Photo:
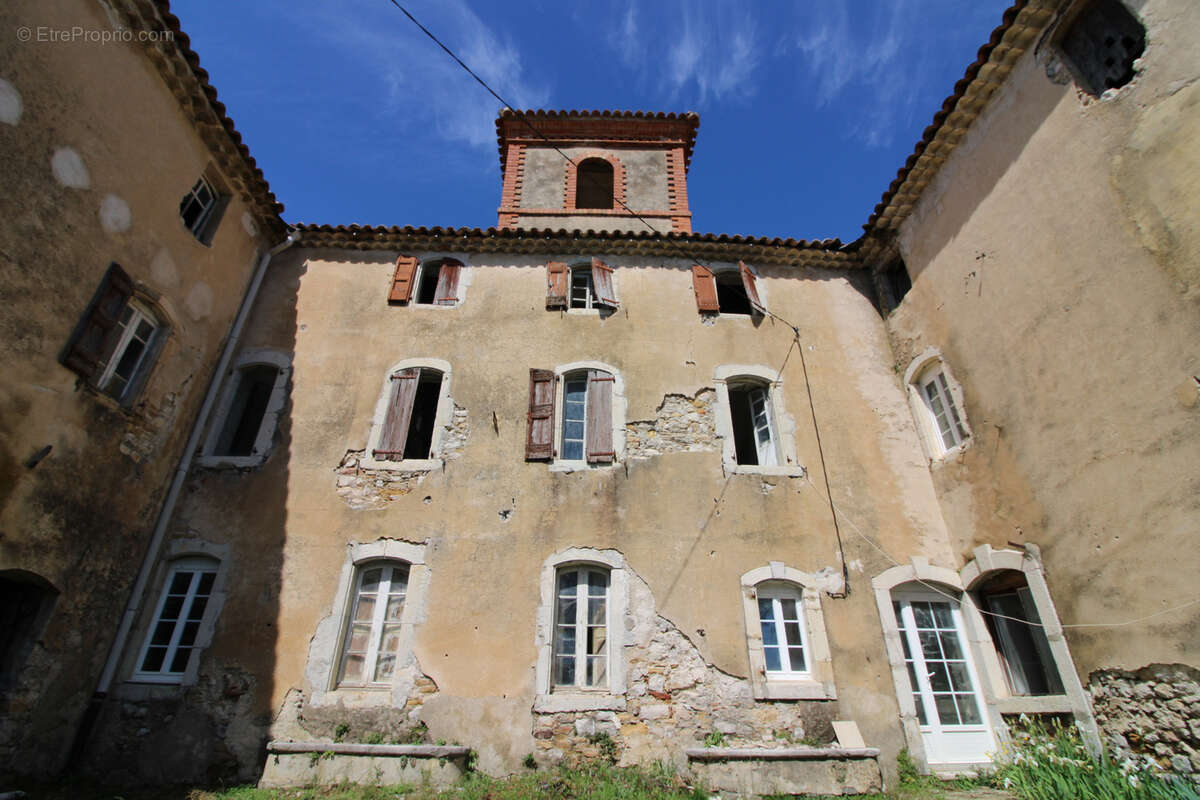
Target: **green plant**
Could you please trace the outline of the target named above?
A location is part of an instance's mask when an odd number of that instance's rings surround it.
[[[368,744],[382,744],[384,741],[384,737],[382,733],[373,731],[365,734],[362,738],[362,742]]]
[[[726,741],[724,733],[718,730],[714,730],[705,736],[704,743],[706,747],[723,747],[726,745]]]
[[[537,769],[537,762],[535,757],[533,753],[529,753],[524,757],[523,763],[524,767],[528,769]]]
[[[611,765],[617,764],[618,756],[618,751],[617,744],[607,732],[597,732],[588,737],[588,741],[597,745],[601,759]]]
[[[338,724],[335,728],[333,737],[335,742],[342,742],[351,729],[349,724],[343,722]]]

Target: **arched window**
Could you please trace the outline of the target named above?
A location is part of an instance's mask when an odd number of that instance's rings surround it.
[[[972,588],[979,607],[986,612],[984,620],[991,634],[1009,691],[1014,696],[1039,696],[1064,694],[1064,689],[1052,656],[1049,643],[1024,573],[1016,570],[998,570]]]
[[[209,466],[256,466],[264,462],[270,453],[280,414],[286,402],[287,385],[290,374],[290,359],[286,354],[272,350],[253,350],[242,354],[226,385],[217,414],[206,441],[200,462]]]
[[[614,187],[614,172],[613,165],[605,159],[592,157],[580,162],[577,171],[576,196],[576,209],[613,209]]]
[[[800,572],[779,562],[770,562],[767,566],[754,569],[741,577],[752,689],[756,699],[832,699],[836,697],[829,647],[820,605],[821,587],[831,588],[827,578]]]
[[[200,634],[214,589],[220,563],[216,559],[204,557],[184,557],[172,562],[133,676],[135,680],[170,683],[181,682],[190,665],[193,651],[202,645]]]
[[[395,671],[400,651],[401,632],[408,589],[409,565],[405,562],[388,560],[367,562],[358,566],[355,575],[353,602],[349,604],[337,682],[339,686],[359,686],[389,684]]]
[[[931,458],[938,459],[964,445],[968,441],[970,433],[955,395],[957,387],[950,378],[941,358],[932,349],[913,361],[906,374],[915,415]]]
[[[553,648],[553,687],[608,688],[608,640],[609,618],[608,614],[609,572],[607,568],[590,565],[575,565],[561,568],[557,572]]]
[[[729,407],[737,465],[778,465],[776,427],[773,417],[770,399],[770,387],[766,382],[750,379],[735,379],[728,382]]]
[[[402,361],[389,371],[369,438],[367,460],[372,468],[395,468],[395,462],[409,462],[411,468],[432,469],[438,456],[442,433],[449,421],[451,403],[448,394],[449,389],[450,365],[443,360],[423,358]]]
[[[585,468],[590,465],[607,465],[615,462],[624,445],[624,388],[620,377],[612,367],[598,362],[575,362],[552,370],[531,368],[526,453],[526,460],[549,460],[564,469]]]
[[[0,573],[0,691],[16,685],[17,679],[48,619],[58,594],[56,589],[38,575],[21,570],[5,570]]]

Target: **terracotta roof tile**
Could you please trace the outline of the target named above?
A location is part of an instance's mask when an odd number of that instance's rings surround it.
[[[682,141],[684,146],[685,169],[689,167],[699,125],[699,115],[694,112],[660,112],[625,110],[518,110],[503,108],[496,119],[497,135],[502,172],[507,158],[506,138],[542,138],[532,132],[525,123],[530,123],[542,136],[552,141],[560,141],[565,136],[569,139],[574,133],[565,133],[569,129],[574,129],[580,139],[597,135],[599,126],[610,120],[636,120],[646,123],[655,130],[654,135]],[[628,138],[632,141],[649,136],[647,130],[634,128],[629,135],[617,138]]]

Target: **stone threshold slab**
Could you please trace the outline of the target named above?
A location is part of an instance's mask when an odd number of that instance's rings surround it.
[[[267,745],[267,752],[280,754],[329,753],[337,755],[356,755],[381,757],[436,758],[457,758],[466,757],[470,751],[468,747],[457,745],[376,744],[356,743],[342,743],[311,741],[284,741],[272,740]]]
[[[877,748],[831,748],[793,747],[791,748],[689,748],[684,751],[689,760],[696,761],[782,760],[840,760],[877,758],[881,751]]]

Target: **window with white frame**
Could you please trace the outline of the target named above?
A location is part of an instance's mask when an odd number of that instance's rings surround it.
[[[382,468],[393,462],[414,462],[422,468],[432,468],[439,452],[442,432],[449,423],[451,402],[448,395],[450,364],[438,359],[411,359],[399,363],[389,371],[382,396],[377,407],[368,447],[369,460]]]
[[[377,561],[359,565],[356,571],[353,601],[349,606],[337,680],[339,686],[389,685],[395,671],[399,654],[405,602],[408,588],[409,564],[397,561]]]
[[[737,465],[778,465],[777,439],[770,400],[770,387],[764,383],[744,381],[728,384],[729,406]]]
[[[760,631],[762,636],[765,670],[768,679],[804,679],[810,677],[807,655],[808,646],[801,591],[793,584],[773,582],[760,585],[756,590]]]
[[[591,566],[573,566],[560,569],[557,576],[557,590],[555,606],[553,673],[553,686],[595,689],[608,688],[608,612],[609,570]]]
[[[133,282],[120,266],[114,263],[110,267],[63,353],[62,363],[84,377],[91,386],[125,404],[132,401],[149,372],[165,334],[165,328],[147,304],[135,297]]]
[[[978,606],[985,611],[984,620],[991,634],[1009,691],[1014,696],[1033,696],[1058,695],[1064,692],[1063,684],[1055,667],[1048,640],[1024,574],[1014,570],[1005,570],[989,576],[987,580],[975,588]]]
[[[736,269],[694,264],[692,268],[693,287],[699,312],[709,314],[716,312],[720,314],[749,315],[766,313],[764,299],[759,290],[757,273],[743,262],[739,262]]]
[[[619,305],[614,288],[613,269],[600,259],[593,256],[589,262],[571,265],[553,261],[547,263],[547,309],[587,310],[616,309]]]
[[[151,625],[141,651],[133,676],[135,680],[170,683],[179,683],[188,669],[214,588],[219,565],[215,559],[200,557],[188,557],[172,561]]]
[[[916,388],[928,415],[929,424],[935,435],[935,443],[943,454],[961,445],[968,436],[952,394],[944,371],[939,363],[922,372],[916,383]]]
[[[576,266],[570,270],[570,290],[569,307],[575,309],[589,309],[595,306],[595,294],[592,276],[592,271],[589,266]]]
[[[280,415],[286,402],[287,385],[290,374],[290,359],[287,354],[275,350],[257,349],[241,354],[225,386],[217,413],[200,457],[201,463],[210,466],[226,466],[247,467],[263,463],[269,455]]]
[[[822,587],[830,588],[830,576],[803,573],[778,562],[771,562],[766,566],[749,571],[740,578],[747,636],[751,686],[755,699],[834,699],[837,695],[833,678],[831,658],[820,602]]]
[[[179,209],[181,221],[197,240],[204,244],[210,243],[230,198],[230,193],[224,189],[224,185],[215,169],[210,165],[198,179],[191,189],[181,198]]]
[[[614,373],[598,368],[568,369],[559,374],[551,370],[531,369],[526,455],[526,460],[551,460],[569,465],[611,464],[616,458],[614,395],[618,392]]]

